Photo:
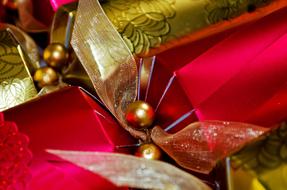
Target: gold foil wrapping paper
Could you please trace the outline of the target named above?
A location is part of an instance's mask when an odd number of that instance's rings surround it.
[[[23,50],[21,46],[13,34],[11,29],[2,27],[0,30],[0,111],[4,110],[17,105],[26,101],[32,98],[37,95],[37,92],[32,79],[29,72],[28,65],[33,65],[30,61],[29,57]]]
[[[283,0],[106,0],[102,5],[105,12],[115,27],[122,36],[126,43],[134,54],[142,56],[149,56],[163,51],[169,48],[193,41],[204,37],[227,29],[246,22],[257,19],[287,5],[287,1]]]
[[[4,24],[0,23],[0,28],[9,28],[15,37],[17,41],[21,46],[22,47],[24,52],[30,57],[28,58],[32,61],[27,62],[27,66],[28,66],[30,72],[32,73],[37,69],[40,67],[39,62],[40,62],[40,58],[37,45],[36,44],[34,40],[28,35],[19,28],[9,24]]]

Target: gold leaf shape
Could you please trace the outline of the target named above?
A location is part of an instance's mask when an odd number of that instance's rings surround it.
[[[27,77],[28,78],[20,79],[16,78],[4,81],[5,82],[0,83],[0,111],[13,107],[30,99],[37,95],[37,92],[34,86],[34,84],[31,78]]]
[[[2,81],[13,78],[20,78],[24,76],[26,76],[26,72],[24,64],[18,51],[17,46],[13,40],[11,34],[6,30],[0,30],[0,81]]]

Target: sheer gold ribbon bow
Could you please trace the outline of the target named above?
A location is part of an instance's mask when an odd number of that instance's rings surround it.
[[[144,141],[148,138],[146,133],[134,129],[127,124],[124,117],[127,106],[136,99],[138,84],[137,85],[138,78],[137,65],[135,59],[119,34],[113,27],[109,20],[102,9],[98,1],[92,0],[80,0],[73,33],[71,43],[78,57],[91,79],[95,89],[98,95],[106,106],[124,128],[130,132],[134,137],[139,138]],[[178,163],[185,168],[208,174],[213,168],[217,161],[238,150],[252,140],[264,134],[268,130],[257,126],[246,124],[232,122],[214,121],[192,123],[180,132],[171,135],[167,134],[159,127],[155,127],[151,132],[152,140],[158,145]],[[142,161],[136,161],[130,158],[130,162],[138,162],[140,165]],[[106,157],[112,159],[113,156],[107,154]],[[59,155],[65,159],[65,153]],[[117,157],[121,160],[125,157]],[[103,161],[101,165],[107,165]],[[156,162],[161,166],[162,162]],[[98,173],[98,170],[91,171]],[[90,153],[88,156],[94,157]],[[157,165],[151,163],[154,167]]]

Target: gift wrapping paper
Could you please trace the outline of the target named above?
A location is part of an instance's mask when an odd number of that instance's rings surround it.
[[[119,189],[126,190],[126,188],[117,188],[105,179],[98,175],[92,174],[80,168],[59,159],[47,152],[48,149],[82,151],[119,152],[125,152],[125,149],[116,149],[117,145],[133,144],[134,140],[130,137],[128,133],[122,129],[107,111],[93,98],[77,87],[67,87],[63,89],[46,95],[41,96],[18,106],[4,111],[5,118],[12,120],[17,124],[20,131],[26,134],[30,138],[30,143],[29,147],[33,155],[33,158],[29,167],[32,177],[28,180],[27,189],[32,190],[40,190],[38,189],[49,190],[54,189],[56,190],[69,188],[73,190],[90,189]]]
[[[30,74],[28,67],[29,66],[33,65],[30,60],[27,54],[23,50],[20,44],[16,39],[13,34],[12,30],[8,28],[0,28],[0,56],[1,54],[0,63],[0,110],[4,110],[17,105],[26,101],[32,98],[37,95],[37,92]]]
[[[191,42],[224,30],[258,19],[287,5],[286,1],[279,0],[269,1],[236,1],[219,1],[209,0],[187,1],[166,0],[156,1],[129,1],[116,0],[112,1],[100,1],[103,10],[113,26],[120,34],[131,52],[136,56],[148,56],[160,53],[170,48]],[[77,9],[77,2],[72,3],[67,1],[53,0],[51,3],[57,11],[54,18],[50,35],[50,42],[62,42],[66,47],[70,47],[70,42],[72,35]],[[82,86],[92,92],[94,91],[90,76],[89,76],[72,52],[72,63],[63,70],[63,78],[65,82]],[[95,17],[96,12],[88,10],[89,18]],[[78,24],[84,26],[88,25],[89,19],[87,19]],[[99,24],[91,27],[101,28]],[[105,43],[100,43],[100,46],[105,46]],[[83,2],[83,7],[88,6]]]
[[[81,64],[70,46],[76,14],[77,3],[68,4],[59,8],[57,6],[71,1],[53,1],[53,7],[57,10],[51,31],[51,42],[61,42],[68,48],[71,54],[71,64],[64,68],[62,72],[64,81],[71,84],[83,86],[89,90],[94,88],[105,94],[100,97],[121,124],[124,111],[119,110],[135,99],[136,82],[136,64],[132,58],[132,54],[136,57],[144,57],[157,54],[171,48],[197,40],[225,30],[229,30],[224,35],[220,34],[214,37],[208,38],[209,42],[202,45],[202,49],[191,49],[197,46],[191,45],[187,52],[188,61],[184,63],[177,63],[181,58],[177,59],[181,54],[176,55],[173,64],[170,59],[167,64],[162,62],[166,55],[158,55],[159,62],[155,66],[156,71],[150,87],[149,95],[144,98],[152,103],[161,115],[156,122],[167,126],[187,111],[194,108],[199,120],[212,119],[228,120],[253,123],[268,126],[284,119],[286,116],[283,111],[286,104],[283,99],[286,86],[286,79],[284,73],[286,68],[282,66],[285,58],[285,28],[284,19],[286,15],[282,11],[256,23],[242,27],[238,33],[228,29],[262,17],[287,5],[286,1],[280,0],[254,0],[250,1],[240,0],[227,1],[223,0],[197,0],[189,1],[167,0],[149,1],[145,0],[137,1],[108,0],[100,2],[103,10],[110,22],[93,23],[88,18],[104,21],[103,17],[99,17],[101,11],[90,10],[87,1],[82,0],[78,17],[83,17],[83,10],[88,10],[87,17],[77,24],[76,32],[85,27],[90,28],[83,36],[88,35],[88,39],[77,38],[73,43],[76,52],[80,49],[87,55],[85,48],[76,48],[80,43],[92,45],[98,50],[104,47],[98,54],[102,55],[108,52],[111,59],[105,61],[106,55],[96,60],[91,59]],[[95,184],[108,188],[114,188],[100,177],[96,180],[87,173],[76,167],[62,162],[43,153],[45,148],[107,151],[113,152],[117,139],[118,133],[129,136],[124,132],[110,128],[109,122],[102,123],[100,114],[110,117],[89,99],[86,94],[75,88],[71,88],[41,98],[22,106],[17,107],[6,112],[11,118],[16,113],[19,126],[31,136],[31,145],[36,155],[32,165],[34,178],[31,184],[35,190],[46,183],[47,187],[60,188],[68,185],[74,189],[96,188]],[[205,131],[205,137],[211,137],[204,129],[214,125],[221,129],[222,134],[211,141],[207,138],[203,138],[207,143],[206,150],[215,154],[223,150],[220,154],[225,156],[234,150],[228,150],[230,144],[223,141],[237,142],[223,136],[230,133],[224,127],[235,125],[231,130],[238,131],[246,129],[239,123],[198,123],[190,124],[195,118],[189,118],[188,123],[180,124],[190,132],[190,138],[195,138],[192,134],[194,129],[193,125],[199,125],[199,131]],[[163,147],[166,152],[178,162],[179,154],[188,152],[187,149],[174,150],[170,144],[176,143],[176,139],[183,140],[180,136],[188,134],[184,130],[176,134],[164,134],[161,128],[156,127],[153,134],[154,142]],[[29,107],[35,112],[41,112],[40,105],[49,107],[41,114],[54,118],[52,122],[43,124],[44,118],[38,118],[32,127],[26,124],[27,114],[25,110]],[[93,129],[86,126],[84,122],[78,125],[87,115],[97,124],[97,133],[102,134],[98,141],[93,141]],[[120,50],[127,47],[130,51],[128,55],[114,49],[109,37],[117,35],[123,42],[117,43]],[[53,115],[49,111],[53,110],[53,105],[59,109],[55,113],[63,112],[68,115],[77,117],[77,123],[65,116],[59,119],[59,114]],[[260,180],[255,174],[254,187],[264,186],[261,179],[268,181],[273,174],[265,174]],[[52,179],[56,179],[59,175],[64,177],[63,183],[53,184]],[[245,139],[247,132],[242,132],[243,141],[234,145],[245,144],[251,139]],[[83,135],[80,142],[72,140],[76,133]],[[71,106],[69,100],[80,100],[75,107]],[[50,177],[43,179],[44,183],[37,183],[47,173],[51,173]],[[102,26],[113,26],[116,33],[108,33],[112,30]],[[82,124],[87,127],[84,132],[78,128]],[[102,35],[103,41],[97,41],[97,35]],[[172,52],[170,56],[181,50],[182,46]],[[183,100],[175,101],[181,92]],[[122,58],[126,56],[130,58],[128,63]],[[179,160],[184,168],[186,160]],[[34,127],[40,123],[45,126],[40,128]],[[118,126],[118,122],[110,121],[114,126]],[[60,121],[51,128],[53,121]],[[128,91],[133,91],[128,95],[122,95]],[[56,141],[50,141],[50,137],[55,137]],[[163,94],[159,93],[159,87],[163,90]],[[128,138],[118,142],[125,143]],[[170,87],[165,85],[171,80]],[[205,71],[214,71],[210,75]],[[220,151],[211,151],[219,147]],[[129,101],[121,102],[126,97]],[[263,153],[263,158],[270,158]],[[208,173],[213,166],[206,169]],[[116,90],[114,95],[110,89]],[[246,130],[253,127],[247,125]],[[214,166],[217,159],[212,160]],[[286,182],[277,180],[276,183]],[[194,162],[190,168],[194,169]],[[94,86],[90,81],[91,76]],[[94,112],[94,118],[90,112]],[[85,107],[87,102],[90,106]],[[283,158],[285,153],[284,145]],[[67,112],[67,108],[72,109]]]
[[[136,54],[145,56],[159,53],[169,48],[187,43],[230,28],[264,16],[275,10],[287,5],[287,1],[277,0],[233,0],[229,1],[223,0],[195,0],[191,1],[187,0],[137,0],[139,1],[129,0],[125,1],[121,0],[109,0],[102,3],[103,9],[114,26],[121,35],[132,52]]]
[[[229,1],[223,0],[160,0],[129,0],[125,1],[121,0],[107,0],[100,1],[103,9],[114,26],[122,36],[131,51],[137,55],[144,56],[156,54],[172,47],[181,45],[227,29],[259,18],[269,14],[287,5],[287,2],[283,0],[233,0]],[[56,11],[61,6],[72,2],[75,0],[49,0]]]

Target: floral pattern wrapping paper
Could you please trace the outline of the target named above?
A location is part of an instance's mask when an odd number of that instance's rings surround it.
[[[36,96],[37,92],[30,74],[28,67],[32,65],[29,58],[23,50],[20,44],[16,40],[13,34],[9,28],[2,28],[0,31],[0,111],[4,110],[17,105],[30,99]]]

